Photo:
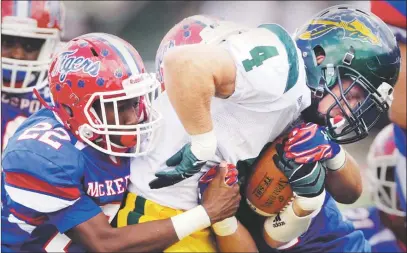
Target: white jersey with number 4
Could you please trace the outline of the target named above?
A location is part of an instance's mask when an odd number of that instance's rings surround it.
[[[283,28],[274,24],[270,24],[247,30],[229,36],[219,44],[228,50],[234,59],[237,70],[235,88],[234,92],[228,99],[212,98],[211,112],[218,145],[215,160],[219,161],[223,160],[235,164],[240,160],[256,157],[266,143],[272,141],[281,134],[286,127],[299,117],[301,111],[310,105],[311,93],[306,84],[305,69],[300,50],[296,48],[295,43]],[[164,122],[156,149],[147,156],[133,159],[131,165],[131,177],[130,191],[147,199],[168,207],[187,210],[197,205],[197,185],[201,172],[172,186],[159,189],[150,189],[149,182],[156,178],[154,174],[159,171],[168,168],[165,164],[166,160],[182,148],[190,139],[169,101],[167,94],[164,91],[157,106],[164,116]]]

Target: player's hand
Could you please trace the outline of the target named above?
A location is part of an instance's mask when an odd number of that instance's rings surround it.
[[[304,164],[297,163],[293,160],[286,157],[284,153],[282,144],[277,144],[276,149],[277,153],[273,156],[273,160],[275,164],[285,175],[288,179],[291,186],[293,190],[297,195],[305,197],[313,197],[317,196],[324,190],[326,174],[326,169],[320,162],[316,162]]]
[[[197,159],[195,155],[191,152],[191,145],[192,144],[188,143],[180,150],[166,161],[166,165],[173,168],[169,170],[161,171],[156,173],[155,175],[157,178],[150,182],[150,189],[156,189],[166,187],[177,183],[198,173],[206,162],[202,160]]]
[[[198,203],[201,204],[202,200],[203,193],[204,193],[209,184],[213,179],[217,173],[219,165],[215,165],[217,166],[214,166],[210,169],[203,175],[201,177],[199,180],[198,185]],[[227,164],[227,171],[225,179],[225,183],[229,186],[231,186],[237,183],[238,181],[238,172],[235,165],[231,164]]]
[[[324,128],[316,124],[312,123],[308,123],[306,124],[302,124],[291,131],[288,136],[288,139],[283,142],[284,146],[285,156],[290,159],[294,159],[295,162],[300,164],[313,163],[317,161],[323,161],[331,159],[338,155],[341,149],[340,145],[330,139],[326,132]]]
[[[216,169],[216,173],[212,179],[209,179],[208,185],[202,195],[202,204],[211,220],[212,225],[213,224],[235,215],[240,203],[241,197],[239,191],[239,185],[235,182],[237,182],[237,169],[229,167],[226,162],[221,162],[219,166]],[[207,175],[208,179],[213,176]]]

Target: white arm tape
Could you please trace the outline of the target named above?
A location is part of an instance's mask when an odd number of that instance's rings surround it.
[[[300,236],[307,231],[313,218],[319,213],[323,204],[325,197],[325,190],[318,196],[313,198],[309,198],[297,197],[295,198],[301,198],[302,203],[298,203],[300,207],[304,210],[315,210],[310,214],[303,217],[299,217],[294,213],[293,206],[293,202],[290,203],[284,211],[267,219],[264,224],[264,228],[266,232],[270,238],[276,241],[285,243],[293,240]],[[310,207],[310,203],[313,203],[313,208]]]
[[[217,147],[217,139],[214,130],[212,130],[206,133],[196,135],[192,135],[190,136],[191,140],[191,150],[194,155],[200,160],[204,160],[204,161],[213,159],[214,154],[215,155]]]
[[[209,227],[211,226],[210,218],[202,205],[200,205],[183,213],[172,217],[171,218],[175,231],[180,241],[181,240],[193,233]]]
[[[341,147],[340,152],[333,158],[326,161],[325,164],[328,169],[334,171],[341,169],[344,166],[346,162],[346,153],[343,147]]]
[[[221,236],[227,236],[231,235],[235,233],[238,227],[238,222],[235,216],[233,216],[223,220],[212,225],[212,227],[216,235]]]
[[[302,210],[309,211],[314,211],[321,208],[325,200],[326,194],[325,188],[320,194],[320,195],[310,198],[298,196],[296,196],[294,201]]]

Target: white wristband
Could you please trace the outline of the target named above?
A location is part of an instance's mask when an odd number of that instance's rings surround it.
[[[200,160],[204,160],[204,161],[212,159],[216,152],[217,144],[217,139],[214,131],[212,129],[211,131],[203,134],[195,135],[191,135],[191,150],[194,155]]]
[[[340,169],[345,165],[346,159],[346,154],[345,150],[341,147],[340,146],[340,151],[334,158],[330,159],[325,162],[326,166],[329,170],[335,171]]]
[[[212,225],[214,231],[216,235],[221,236],[227,236],[232,234],[235,233],[238,227],[238,222],[235,216],[233,216],[223,220]]]
[[[322,208],[324,201],[325,201],[326,193],[325,188],[320,194],[320,195],[314,197],[308,198],[306,197],[296,196],[294,201],[296,202],[297,206],[299,206],[302,210],[309,211],[314,211],[318,209]]]
[[[293,209],[293,202],[291,202],[284,211],[278,214],[271,217],[267,218],[264,224],[264,229],[268,236],[272,239],[279,242],[287,243],[300,236],[305,233],[308,229],[312,221],[312,218],[318,214],[321,209],[319,209],[306,216],[300,217],[296,215]]]
[[[210,218],[202,205],[200,205],[183,213],[172,217],[171,218],[175,231],[180,241],[184,238],[197,231],[210,227],[211,223]]]

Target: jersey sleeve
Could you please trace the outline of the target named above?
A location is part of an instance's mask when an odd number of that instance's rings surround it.
[[[58,230],[62,233],[91,218],[101,212],[100,207],[87,196],[82,189],[80,181],[72,172],[81,169],[73,164],[69,167],[62,167],[54,162],[49,158],[28,150],[16,150],[11,152],[6,153],[2,161],[5,189],[11,200],[18,204],[33,210],[47,215],[50,223],[56,226]]]
[[[286,31],[280,26],[273,23],[268,25],[263,25],[258,28],[249,30],[242,33],[230,36],[223,44],[234,59],[236,70],[235,92],[227,99],[236,103],[258,111],[266,111],[276,110],[276,106],[273,103],[294,86],[299,79],[300,71],[300,62],[298,56],[298,52],[294,42]]]

